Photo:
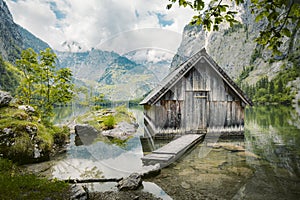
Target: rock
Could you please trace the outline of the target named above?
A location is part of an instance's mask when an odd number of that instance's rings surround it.
[[[26,125],[25,128],[27,133],[29,133],[31,135],[36,135],[37,133],[37,127],[36,126]]]
[[[27,105],[21,105],[17,107],[19,108],[17,109],[24,110],[26,113],[31,114],[35,113],[35,109],[31,106]]]
[[[93,127],[89,125],[85,124],[78,124],[76,125],[75,126],[75,131],[77,143],[75,144],[81,144],[87,145],[92,144],[95,139],[96,139],[98,135],[98,131]]]
[[[160,175],[161,169],[160,164],[158,163],[154,165],[144,166],[143,165],[143,170],[140,174],[142,178],[150,178],[158,175],[159,173]]]
[[[256,159],[261,159],[259,156],[251,152],[247,151],[243,152],[238,152],[237,155],[244,157],[250,157]]]
[[[120,181],[119,181],[117,186],[119,190],[135,190],[139,188],[142,184],[141,174],[140,176],[138,173],[134,173],[132,174],[128,177],[124,178]]]
[[[88,190],[86,187],[79,185],[75,185],[77,184],[73,185],[72,184],[71,190],[71,194],[72,194],[70,198],[72,200],[85,200],[89,199],[89,195]]]
[[[241,146],[235,144],[229,143],[225,143],[219,142],[221,143],[209,144],[208,146],[213,148],[214,149],[218,149],[222,148],[229,151],[234,152],[244,152],[245,150],[245,148]]]
[[[123,122],[118,123],[116,127],[116,128],[110,130],[102,131],[102,135],[109,137],[116,138],[123,140],[125,140],[129,137],[135,133],[137,128],[135,124],[130,124],[126,122],[122,121]]]
[[[241,146],[233,145],[225,145],[227,146],[222,146],[224,149],[232,152],[244,152],[245,150],[246,149]]]
[[[182,182],[181,185],[182,188],[186,189],[190,189],[191,186],[189,186],[191,185],[185,182]]]
[[[13,98],[10,94],[11,93],[7,92],[0,90],[0,107],[4,107],[9,105],[9,104]]]

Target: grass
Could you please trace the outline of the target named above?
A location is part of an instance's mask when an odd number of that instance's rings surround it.
[[[132,113],[128,112],[127,108],[124,106],[119,106],[114,109],[115,110],[105,109],[101,109],[97,111],[92,111],[88,112],[83,115],[79,116],[76,120],[78,123],[87,124],[88,124],[100,131],[114,128],[114,126],[122,121],[126,121],[126,122],[130,123],[135,120],[135,119]]]
[[[112,115],[107,115],[109,116],[104,116],[100,119],[102,120],[101,126],[103,130],[106,130],[113,129],[116,124],[116,120],[114,116]]]
[[[0,158],[0,186],[1,190],[0,195],[0,199],[6,200],[11,199],[26,199],[30,200],[51,199],[56,199],[58,200],[69,199],[70,192],[69,191],[69,184],[55,180],[51,181],[44,178],[40,178],[32,174],[27,174],[23,172],[15,165],[11,161],[6,159]]]
[[[77,118],[76,120],[78,123],[87,124],[94,127],[95,128],[99,131],[112,129],[113,128],[119,123],[123,121],[130,123],[131,123],[136,120],[135,119],[132,113],[128,112],[128,110],[126,106],[118,106],[112,110],[108,109],[103,109],[96,111],[91,111]],[[94,142],[101,141],[105,142],[106,143],[112,143],[117,145],[121,147],[125,147],[126,145],[127,140],[123,140],[115,138],[113,138],[108,140],[107,138],[100,135]]]

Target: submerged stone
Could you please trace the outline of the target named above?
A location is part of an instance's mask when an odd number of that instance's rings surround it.
[[[125,178],[120,181],[119,181],[117,186],[119,190],[135,190],[139,188],[142,184],[142,180],[141,175],[137,173],[134,173],[132,174],[128,177]]]
[[[86,187],[79,185],[72,185],[71,190],[72,195],[71,195],[70,199],[73,200],[85,200],[89,199],[89,194]]]

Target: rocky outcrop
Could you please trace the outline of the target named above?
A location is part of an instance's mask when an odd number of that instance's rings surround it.
[[[127,139],[135,133],[136,133],[137,128],[136,125],[128,123],[124,121],[118,123],[116,127],[114,129],[102,131],[101,134],[107,137],[112,138],[117,138],[122,140],[126,140]]]
[[[0,107],[4,107],[9,105],[9,104],[13,98],[10,94],[11,93],[7,92],[0,90]]]
[[[230,77],[236,80],[246,67],[253,66],[253,70],[250,72],[249,77],[245,79],[248,84],[254,84],[264,75],[268,76],[271,79],[275,77],[281,70],[282,72],[281,66],[285,64],[289,65],[290,61],[287,59],[280,60],[280,57],[274,57],[273,62],[269,62],[270,56],[271,54],[269,50],[264,50],[259,46],[258,46],[254,40],[265,25],[263,22],[255,22],[255,17],[251,12],[250,0],[247,0],[239,6],[232,5],[233,1],[224,1],[221,3],[226,3],[233,9],[238,10],[239,14],[236,16],[240,23],[231,27],[225,24],[221,26],[219,31],[213,31],[209,32],[204,30],[202,26],[193,26],[187,25],[184,29],[182,36],[182,41],[178,49],[177,55],[173,58],[172,69],[176,68],[181,63],[204,47],[206,48],[208,52],[220,67],[222,67]],[[288,44],[286,41],[283,48],[287,50]],[[299,35],[295,35],[296,40],[299,40]],[[293,51],[298,51],[295,44]]]
[[[31,114],[35,113],[35,109],[31,106],[27,105],[21,105],[17,107],[19,108],[17,109],[24,110],[26,113]]]

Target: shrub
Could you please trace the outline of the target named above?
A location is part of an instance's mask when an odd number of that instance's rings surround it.
[[[103,123],[102,121],[103,127],[101,127],[105,130],[111,129],[114,128],[114,127],[116,123],[115,117],[113,115],[109,115],[104,117],[103,118]]]

